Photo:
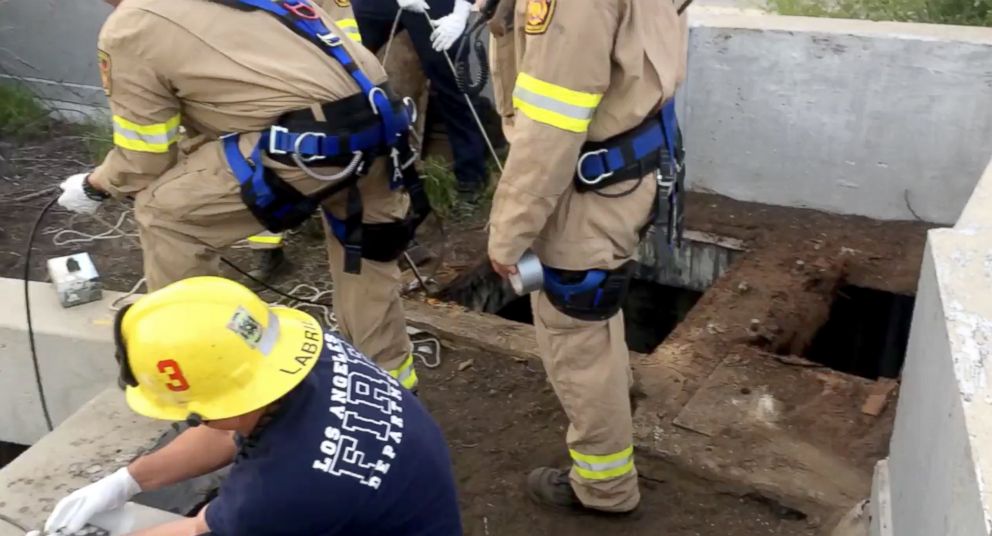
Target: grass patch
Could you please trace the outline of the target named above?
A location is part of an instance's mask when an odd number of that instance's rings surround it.
[[[49,131],[51,124],[48,110],[40,104],[32,93],[23,87],[15,85],[0,84],[0,137],[21,141],[41,136]]]
[[[981,26],[992,26],[992,0],[768,0],[769,7],[782,15],[788,15],[913,22]]]
[[[422,175],[424,182],[424,187],[432,208],[439,217],[447,219],[458,204],[457,180],[447,161],[436,157],[429,157],[423,162]]]
[[[459,198],[457,178],[452,170],[450,162],[442,158],[432,156],[424,160],[421,168],[424,187],[434,212],[442,219],[462,219],[479,213],[488,214],[499,177],[498,169],[492,161],[487,161],[487,173],[490,178],[485,189],[474,204],[466,204]]]
[[[75,126],[75,135],[80,139],[89,160],[94,165],[100,164],[113,146],[113,132],[109,123],[103,123],[91,122]]]

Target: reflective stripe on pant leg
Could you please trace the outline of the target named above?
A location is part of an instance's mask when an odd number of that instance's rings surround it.
[[[603,480],[617,477],[632,471],[634,467],[633,452],[633,445],[623,450],[615,453],[603,455],[591,455],[583,454],[573,449],[569,449],[576,472],[584,478],[591,480]]]
[[[413,355],[411,354],[398,368],[387,371],[393,378],[397,379],[404,388],[411,390],[417,386],[418,380],[415,369]]]
[[[274,233],[266,231],[256,235],[250,236],[247,240],[251,249],[273,249],[282,247],[284,236],[282,233]]]

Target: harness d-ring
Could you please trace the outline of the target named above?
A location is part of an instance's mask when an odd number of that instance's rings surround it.
[[[305,174],[319,181],[326,182],[333,182],[341,180],[350,176],[355,173],[362,161],[363,155],[363,151],[354,151],[352,161],[341,171],[333,175],[323,175],[316,172],[306,165],[306,161],[297,153],[293,153],[291,156],[294,162]]]
[[[296,157],[301,154],[301,146],[303,141],[309,136],[313,136],[317,138],[327,138],[324,133],[310,131],[299,134],[294,144],[293,158],[294,156],[294,162]],[[304,157],[303,155],[299,157],[301,161],[307,163],[324,159],[326,156],[319,154],[313,154],[313,155]]]

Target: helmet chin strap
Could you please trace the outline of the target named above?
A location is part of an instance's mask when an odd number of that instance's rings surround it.
[[[202,418],[198,413],[192,412],[185,419],[186,424],[190,427],[197,427],[205,423]]]

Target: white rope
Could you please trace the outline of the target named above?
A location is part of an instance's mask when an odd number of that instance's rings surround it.
[[[110,304],[109,309],[114,312],[117,312],[124,307],[124,301],[135,294],[142,286],[146,284],[146,280],[143,276],[127,293],[119,297]]]
[[[397,13],[394,19],[388,41],[387,39],[386,47],[383,58],[382,64],[384,68],[387,64],[389,59],[394,37],[396,36],[399,23],[403,9],[397,9]]]
[[[462,95],[471,111],[476,124],[501,174],[503,173],[503,164],[495,150],[494,146],[486,131],[478,113],[471,99],[468,94],[462,92]],[[454,64],[446,50],[441,52],[448,64],[453,77],[457,78],[457,73]],[[429,27],[434,28],[434,22],[425,11],[423,14],[428,23]]]
[[[272,305],[286,306],[306,312],[308,309],[312,310],[319,311],[327,327],[332,330],[336,331],[339,327],[334,313],[331,307],[316,304],[301,302],[296,300],[306,300],[315,302],[326,296],[332,296],[334,291],[331,289],[321,289],[315,286],[304,283],[299,283],[287,293],[296,299],[291,300],[285,297],[280,297],[275,301],[268,303]],[[308,294],[304,295],[299,293],[306,291]]]
[[[98,241],[128,237],[136,238],[139,233],[123,231],[122,226],[128,219],[129,213],[124,211],[113,225],[94,215],[94,219],[98,221],[109,229],[101,233],[93,234],[80,231],[70,228],[58,228],[46,230],[44,234],[54,234],[52,240],[54,245],[60,247],[71,244],[90,243]]]

